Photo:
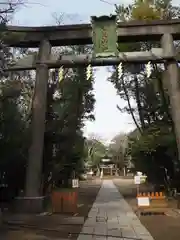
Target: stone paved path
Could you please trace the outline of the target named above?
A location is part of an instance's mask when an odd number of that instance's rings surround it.
[[[132,210],[128,203],[124,199],[114,184],[112,180],[104,180],[102,184],[101,188],[93,205],[90,211],[87,219],[85,222],[81,232],[77,240],[154,240],[153,238],[144,226],[143,226],[138,218]]]

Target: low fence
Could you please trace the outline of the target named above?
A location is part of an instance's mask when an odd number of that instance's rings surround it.
[[[68,190],[62,191],[64,190],[60,190],[58,191],[53,191],[51,196],[52,210],[53,213],[76,213],[77,211],[77,203],[78,195],[77,190],[73,190],[69,191]]]
[[[140,197],[147,197],[151,199],[165,199],[166,197],[164,193],[162,192],[141,192],[137,194],[137,198]]]
[[[146,192],[140,192],[139,194],[138,192],[136,199],[137,197],[137,203],[138,213],[142,213],[141,214],[146,212],[147,213],[159,213],[163,214],[164,213],[164,209],[167,208],[168,204],[167,199],[164,193],[162,192],[150,192],[144,193]]]

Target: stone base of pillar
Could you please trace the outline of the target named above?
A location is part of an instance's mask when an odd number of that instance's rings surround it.
[[[46,197],[42,196],[38,197],[19,197],[15,198],[12,210],[17,213],[41,213],[45,211],[45,205]]]

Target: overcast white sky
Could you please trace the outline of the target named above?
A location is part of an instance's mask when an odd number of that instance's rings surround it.
[[[108,15],[114,12],[114,8],[113,3],[119,3],[124,4],[132,2],[128,0],[117,1],[113,0],[93,0],[89,1],[85,0],[29,0],[32,4],[23,7],[16,13],[15,17],[12,22],[15,25],[32,25],[36,26],[41,25],[49,25],[54,24],[54,20],[52,16],[54,14],[58,16],[62,14],[62,13],[66,15],[64,19],[66,23],[78,23],[82,22],[86,23],[90,21],[90,16],[96,15],[97,16],[104,15]],[[98,68],[94,88],[96,99],[95,112],[96,122],[87,122],[84,131],[85,135],[92,133],[96,134],[100,136],[104,139],[108,141],[116,134],[120,132],[127,132],[133,129],[134,127],[133,121],[129,115],[120,113],[117,109],[116,105],[124,106],[125,102],[116,95],[116,91],[112,85],[112,84],[106,81],[109,73],[105,67]],[[179,0],[175,0],[176,3]]]

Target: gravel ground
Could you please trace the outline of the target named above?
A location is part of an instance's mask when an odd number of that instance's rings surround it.
[[[166,210],[165,208],[166,215],[161,215],[141,216],[140,219],[142,223],[148,230],[154,238],[156,240],[179,240],[180,238],[180,214],[178,214],[171,209],[172,208],[167,208]],[[136,188],[133,183],[133,179],[125,179],[121,178],[123,179],[115,179],[114,182],[125,199],[131,206],[135,211],[136,207]],[[150,186],[148,187],[145,185],[141,187],[142,192],[143,191],[149,191],[153,188]],[[175,203],[171,203],[171,207],[174,206],[175,208]]]
[[[86,181],[80,183],[80,187],[78,190],[78,211],[74,216],[77,220],[75,224],[68,224],[64,225],[63,219],[67,218],[72,219],[72,216],[68,215],[55,214],[50,216],[39,217],[39,221],[37,216],[25,216],[20,218],[24,219],[22,224],[3,225],[0,230],[0,239],[3,240],[59,240],[63,240],[67,239],[76,240],[81,230],[84,221],[87,216],[90,209],[96,197],[101,185],[101,180],[90,180]],[[17,218],[13,214],[12,216],[8,216],[10,220]],[[76,223],[79,221],[79,224]]]

